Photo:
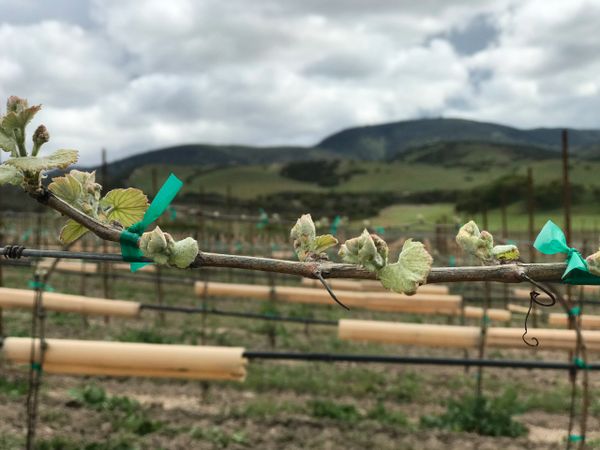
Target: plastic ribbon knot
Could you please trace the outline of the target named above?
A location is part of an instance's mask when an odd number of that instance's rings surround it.
[[[568,247],[564,233],[554,222],[548,220],[538,235],[533,245],[537,250],[544,254],[551,255],[562,253],[567,254],[567,267],[562,277],[563,283],[578,285],[600,285],[600,278],[590,273],[586,262],[577,249]]]
[[[137,262],[144,256],[138,247],[138,241],[141,235],[145,232],[146,228],[163,214],[179,191],[184,183],[173,174],[170,174],[169,178],[165,182],[151,203],[144,215],[141,221],[134,224],[122,232],[120,236],[121,252],[125,261],[131,262],[130,268],[132,273],[151,263],[147,262]]]

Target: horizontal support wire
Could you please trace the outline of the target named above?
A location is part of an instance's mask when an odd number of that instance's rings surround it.
[[[331,320],[326,320],[307,318],[270,315],[231,311],[226,311],[210,308],[199,308],[161,305],[145,304],[141,304],[140,307],[143,310],[151,310],[169,312],[175,312],[191,314],[207,314],[263,320],[271,321],[288,322],[306,324],[337,326],[339,322]]]
[[[83,252],[76,252],[57,250],[52,250],[32,249],[24,248],[19,257],[49,258],[72,259],[77,259],[93,261],[133,262],[154,262],[150,259],[144,258],[135,259],[135,261],[125,260],[121,254],[112,254]],[[0,255],[4,255],[12,246],[7,246],[5,247],[0,247]]]
[[[420,365],[486,367],[525,369],[560,370],[572,370],[577,368],[576,364],[554,361],[499,360],[489,359],[442,358],[434,357],[420,357],[373,355],[335,354],[317,353],[274,352],[264,351],[244,351],[243,356],[251,360],[265,359],[270,360],[293,360],[304,361],[337,362],[374,363]],[[600,370],[600,364],[586,364],[586,370]]]

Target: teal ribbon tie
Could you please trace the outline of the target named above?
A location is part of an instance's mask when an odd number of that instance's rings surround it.
[[[544,254],[551,255],[562,253],[567,254],[567,267],[562,276],[563,282],[567,284],[582,285],[600,285],[600,277],[594,275],[589,272],[588,266],[585,260],[577,249],[568,246],[563,231],[552,221],[548,220],[538,235],[533,245],[537,250]]]
[[[134,224],[122,232],[120,236],[121,252],[125,261],[131,262],[130,268],[133,273],[151,263],[145,262],[137,262],[144,256],[138,247],[138,241],[149,225],[159,218],[169,206],[183,185],[183,182],[171,173],[169,177],[160,189],[148,208],[141,221]]]
[[[577,442],[582,441],[584,440],[584,436],[578,435],[569,435],[568,437],[568,441],[573,442]]]
[[[264,209],[263,208],[259,208],[259,217],[258,221],[256,225],[256,228],[261,230],[265,228],[269,223],[269,220],[268,215]]]
[[[375,225],[374,230],[378,235],[384,235],[385,233],[385,228],[381,226],[376,226]]]
[[[575,357],[577,358],[574,358],[573,362],[576,367],[580,369],[587,369],[589,368],[587,364],[583,359],[579,358]]]
[[[338,215],[336,215],[332,222],[330,226],[330,234],[335,235],[337,234],[338,228],[341,222],[341,217]]]
[[[54,288],[49,285],[46,284],[39,281],[29,280],[28,283],[28,287],[31,289],[39,289],[43,291],[50,292],[54,292]]]

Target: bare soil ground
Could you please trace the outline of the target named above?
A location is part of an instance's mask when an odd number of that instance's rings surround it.
[[[45,375],[41,393],[37,433],[38,449],[209,449],[217,448],[298,449],[549,449],[565,448],[570,393],[567,374],[560,371],[529,371],[509,369],[485,369],[484,394],[493,397],[508,391],[515,392],[523,410],[514,418],[528,427],[528,434],[518,438],[483,436],[472,433],[422,427],[421,416],[443,413],[447,400],[471,394],[474,388],[476,371],[459,368],[370,364],[250,361],[246,382],[203,382],[133,378],[85,377]],[[387,354],[464,356],[463,351],[342,342],[337,339],[335,327],[310,326],[307,334],[304,326],[291,324],[266,324],[260,321],[208,316],[205,328],[199,315],[169,314],[163,325],[155,314],[147,312],[137,321],[115,319],[89,318],[86,325],[78,315],[49,313],[46,336],[165,343],[240,345],[252,350],[269,349],[269,327],[275,327],[276,350]],[[23,449],[27,370],[4,363],[0,370],[0,449]],[[355,311],[346,313],[338,307],[316,308],[276,303],[274,307],[279,314],[335,319],[341,317],[372,318],[446,323],[445,318],[407,316]],[[154,284],[113,281],[115,297],[156,303]],[[588,426],[590,449],[600,442],[600,396],[600,380],[591,372],[592,401]],[[25,336],[29,334],[30,314],[22,311],[3,311],[5,336]],[[565,360],[565,353],[526,350],[490,351],[487,356],[499,358]],[[198,305],[202,301],[194,297],[191,285],[165,286],[167,304]],[[233,299],[213,300],[209,304],[224,309],[259,312],[265,310],[265,303]],[[73,275],[56,275],[51,284],[59,291],[78,293],[82,287],[80,277]],[[24,288],[31,275],[25,269],[5,269],[5,286]],[[106,399],[98,403],[82,400],[82,391],[99,388]],[[102,296],[100,279],[90,279],[85,286],[87,294]],[[335,408],[329,416],[317,413],[315,399]],[[523,325],[519,318],[512,326]]]

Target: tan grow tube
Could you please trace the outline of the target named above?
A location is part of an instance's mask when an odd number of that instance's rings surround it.
[[[348,340],[380,342],[419,346],[458,348],[477,348],[481,332],[479,327],[404,323],[341,319],[339,323],[338,334],[340,339]],[[539,350],[574,350],[576,342],[575,330],[541,329],[530,328],[527,336],[536,337],[539,341]],[[531,349],[522,341],[523,328],[490,327],[487,331],[486,346],[491,347]],[[600,331],[584,331],[583,335],[588,351],[600,351]]]
[[[226,347],[175,345],[56,339],[46,339],[47,346],[44,356],[43,368],[45,372],[67,374],[152,377],[209,380],[244,380],[246,373],[245,368],[247,361],[243,356],[244,348],[238,347]],[[17,364],[28,364],[30,360],[32,338],[9,337],[4,340],[2,351],[5,359]],[[39,361],[39,340],[35,339],[35,360]]]
[[[136,302],[120,300],[114,300],[50,292],[44,292],[42,299],[44,308],[51,311],[80,313],[86,315],[96,315],[126,317],[134,318],[140,315],[140,303]],[[7,288],[0,288],[0,308],[7,309],[11,308],[30,309],[34,306],[35,291]]]

